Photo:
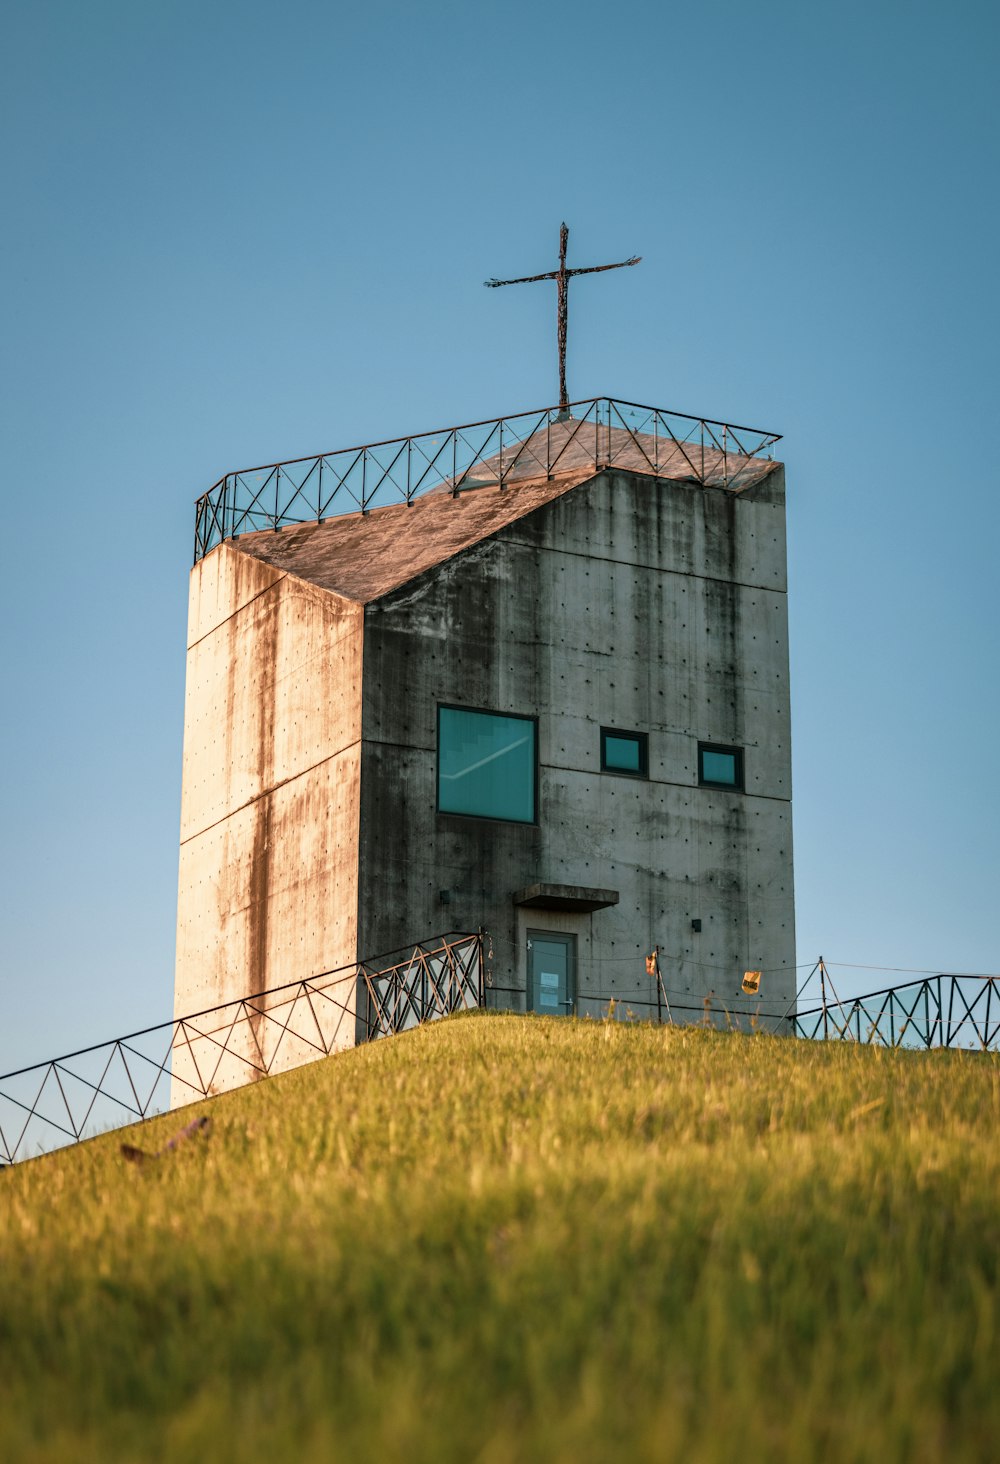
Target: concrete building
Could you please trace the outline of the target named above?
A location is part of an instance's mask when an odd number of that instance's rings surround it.
[[[511,1009],[599,1015],[612,998],[654,1019],[666,995],[674,1020],[700,1020],[706,998],[745,1019],[759,1005],[739,992],[744,970],[761,969],[766,1010],[776,1013],[793,1002],[795,963],[783,467],[767,458],[681,451],[650,435],[605,424],[583,434],[571,417],[479,463],[410,502],[227,539],[201,558],[191,573],[175,1008],[177,1017],[390,951],[445,930],[486,928],[492,945],[490,1001]],[[334,1045],[355,1042],[353,1011],[346,1001]],[[659,946],[663,991],[643,958]],[[288,1043],[288,1064],[304,1055]]]

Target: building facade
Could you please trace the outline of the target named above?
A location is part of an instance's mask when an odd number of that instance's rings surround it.
[[[608,433],[604,450],[552,460],[552,435],[574,431],[562,421],[546,427],[545,464],[522,447],[513,473],[498,456],[412,501],[289,528],[257,530],[217,545],[192,570],[185,736],[175,1012],[178,1016],[396,950],[442,931],[484,928],[489,939],[488,1001],[518,1011],[601,1015],[611,1000],[640,1017],[702,1020],[708,1007],[741,1023],[791,1007],[795,990],[784,480],[781,464],[750,458],[738,476],[706,470],[693,482],[689,458],[647,451],[641,435]],[[356,1041],[356,1018],[346,999],[334,1046]],[[744,970],[764,972],[758,999],[741,992]],[[645,965],[658,947],[660,979]],[[287,1063],[303,1060],[289,1041]]]

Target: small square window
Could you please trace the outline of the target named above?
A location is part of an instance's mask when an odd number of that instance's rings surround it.
[[[438,811],[506,821],[533,823],[537,820],[536,788],[537,784],[536,719],[514,714],[499,714],[463,708],[438,706]]]
[[[601,770],[614,772],[641,778],[648,778],[648,737],[646,733],[620,731],[609,728],[601,728]]]
[[[742,791],[744,786],[743,750],[739,748],[699,743],[698,750],[698,771],[699,783],[704,786]]]

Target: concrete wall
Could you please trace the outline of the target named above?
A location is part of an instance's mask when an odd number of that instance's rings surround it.
[[[191,578],[186,692],[175,996],[175,1018],[354,962],[357,949],[357,872],[363,616],[359,606],[272,568],[225,543],[196,565]],[[208,1035],[174,1051],[174,1103],[194,1096],[184,1081],[193,1062],[206,1080],[214,1072],[213,1092],[251,1078],[243,1057],[260,1053],[271,1062],[280,1028],[291,1012],[286,1001],[270,1001],[267,1017],[242,1022],[229,1034],[235,1011],[199,1025]],[[344,981],[319,1008],[324,1038],[338,1047],[354,1043],[354,978]],[[276,1070],[315,1056],[316,1021],[300,1001],[277,1051]]]
[[[675,1015],[698,1019],[705,995],[747,1015],[758,1005],[737,995],[743,970],[763,968],[765,1010],[791,1001],[795,991],[789,707],[783,473],[780,468],[742,495],[608,471],[366,609],[358,946],[372,953],[448,928],[490,928],[496,1001],[524,1009],[526,929],[567,930],[577,935],[579,1012],[597,1012],[611,995],[630,1002],[639,1016],[655,1010],[656,993],[642,957],[656,943]],[[435,814],[436,708],[442,702],[539,716],[539,826]],[[584,915],[515,909],[510,894],[538,881],[616,889],[618,906]],[[649,733],[649,781],[600,772],[600,726]],[[698,740],[745,748],[745,794],[697,786]]]

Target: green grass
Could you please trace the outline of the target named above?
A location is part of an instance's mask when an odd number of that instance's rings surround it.
[[[6,1461],[408,1461],[528,1464],[532,1461],[934,1461],[996,1458],[1000,1413],[997,1274],[1000,1251],[1000,1061],[993,1055],[899,1053],[703,1031],[478,1015],[458,1018],[323,1062],[150,1124],[124,1137],[151,1150],[200,1110],[212,1113],[212,1134],[143,1169],[122,1161],[117,1133],[0,1175],[0,1458]]]

